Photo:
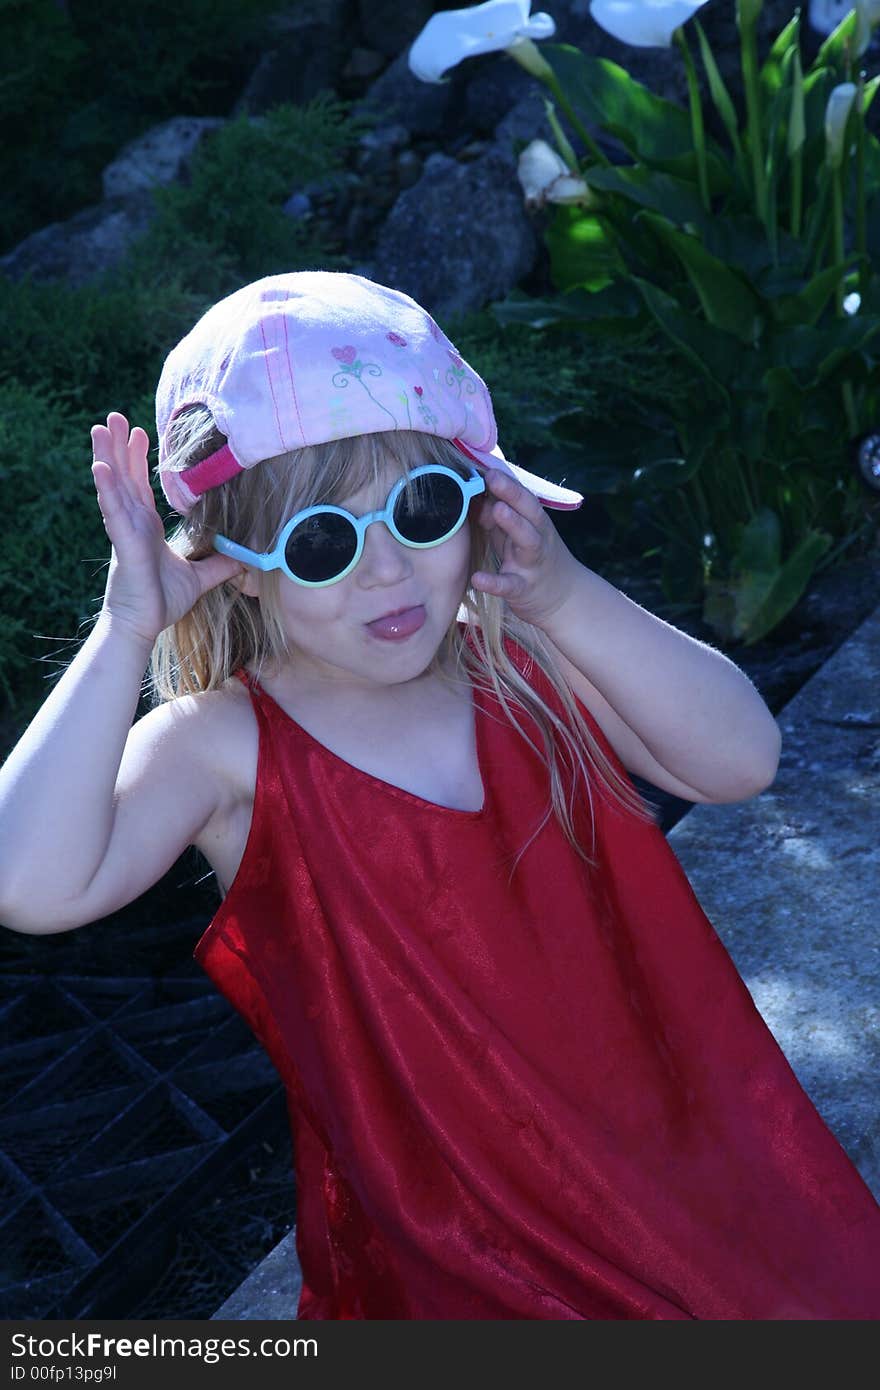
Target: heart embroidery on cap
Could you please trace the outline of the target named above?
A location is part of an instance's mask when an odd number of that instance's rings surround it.
[[[332,355],[339,361],[343,362],[350,366],[355,360],[357,354],[354,346],[347,346],[345,347],[332,349]]]
[[[417,385],[413,387],[415,392],[420,398],[423,393],[423,388]]]

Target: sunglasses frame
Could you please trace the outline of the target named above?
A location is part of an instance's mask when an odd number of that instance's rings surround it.
[[[267,552],[257,552],[217,534],[214,541],[214,549],[261,571],[281,570],[292,582],[305,587],[322,588],[341,581],[356,567],[362,555],[367,527],[377,521],[382,521],[397,540],[409,548],[426,549],[442,544],[456,534],[466,519],[471,500],[486,491],[485,481],[476,469],[470,466],[470,477],[466,479],[446,465],[432,463],[419,466],[397,481],[390,490],[384,507],[357,517],[348,511],[330,504],[315,505],[297,513],[285,523],[272,550]],[[319,514],[341,515],[353,526],[357,538],[354,556],[344,570],[328,579],[315,581],[302,579],[290,570],[285,559],[286,545],[294,529],[309,517]],[[398,532],[393,517],[394,506],[407,483],[427,473],[449,476],[459,485],[462,495],[461,513],[455,525],[439,539],[426,542],[411,541]]]

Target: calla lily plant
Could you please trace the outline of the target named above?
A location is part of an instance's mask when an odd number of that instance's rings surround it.
[[[707,0],[592,0],[589,7],[591,15],[600,26],[619,41],[634,47],[670,47],[676,31],[709,1]]]
[[[409,66],[414,75],[427,82],[441,82],[444,73],[466,58],[491,52],[520,50],[513,56],[524,56],[533,39],[544,39],[555,34],[555,23],[549,15],[541,13],[530,15],[530,0],[487,0],[487,2],[467,9],[440,12],[433,15],[411,46],[408,59]]]
[[[880,430],[880,146],[864,122],[880,81],[859,66],[880,17],[880,0],[858,0],[805,67],[798,10],[759,58],[756,28],[764,0],[736,0],[740,69],[735,81],[722,75],[699,19],[708,0],[592,0],[590,15],[607,32],[631,46],[675,47],[682,55],[689,95],[687,109],[656,95],[613,62],[552,42],[553,20],[510,0],[435,15],[412,47],[412,69],[432,81],[474,52],[504,51],[543,82],[556,150],[537,140],[522,152],[518,174],[530,207],[547,207],[545,237],[556,295],[537,301],[515,291],[492,309],[497,319],[614,340],[656,335],[692,366],[694,389],[689,408],[658,420],[655,437],[627,437],[616,424],[604,440],[591,420],[588,438],[577,440],[571,415],[561,430],[557,461],[580,491],[604,491],[612,514],[620,521],[644,498],[661,538],[664,589],[672,601],[701,605],[704,620],[726,641],[754,642],[772,630],[801,596],[816,568],[875,535],[880,498],[865,487],[851,461],[861,439]]]

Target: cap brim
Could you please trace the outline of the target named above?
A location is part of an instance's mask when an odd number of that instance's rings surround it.
[[[579,493],[536,475],[506,460],[498,447],[492,452],[487,452],[457,439],[453,441],[458,449],[476,462],[488,468],[495,468],[507,472],[531,492],[547,507],[556,509],[575,510],[583,505],[584,497]]]

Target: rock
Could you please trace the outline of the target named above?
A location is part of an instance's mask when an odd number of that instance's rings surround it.
[[[312,211],[312,204],[308,195],[301,191],[296,191],[283,206],[282,211],[293,220],[298,220],[310,215]]]
[[[261,114],[280,103],[306,104],[322,90],[336,91],[352,52],[352,39],[357,33],[356,7],[353,0],[298,0],[270,20],[270,45],[262,55],[236,106],[234,114],[246,111],[251,114]]]
[[[353,104],[352,113],[385,125],[399,122],[405,125],[412,136],[442,136],[445,140],[450,133],[457,134],[462,128],[459,117],[466,85],[466,78],[461,67],[454,70],[449,80],[438,84],[422,82],[410,72],[407,61],[407,50],[400,54],[370,87],[365,97]]]
[[[395,123],[377,126],[362,136],[359,141],[359,148],[364,149],[388,148],[393,153],[403,149],[410,143],[410,131],[404,123]]]
[[[482,157],[489,150],[489,145],[487,141],[480,139],[475,139],[469,141],[455,151],[455,157],[461,163],[472,162]]]
[[[360,137],[355,162],[358,173],[371,176],[382,176],[388,174],[396,164],[395,155],[406,147],[410,138],[407,128],[400,123],[378,127]]]
[[[377,50],[388,58],[396,57],[403,48],[408,48],[436,10],[448,6],[435,4],[432,0],[407,0],[405,7],[396,0],[358,0],[358,27],[363,41],[371,48]],[[448,8],[455,8],[458,0],[451,1]]]
[[[495,130],[494,147],[499,155],[515,169],[518,161],[519,148],[536,139],[542,139],[556,149],[552,131],[544,110],[544,100],[541,92],[533,89],[524,95],[498,124]],[[577,141],[572,140],[575,150],[579,152]]]
[[[423,161],[413,150],[404,150],[398,156],[396,162],[396,172],[399,186],[401,190],[411,187],[418,182],[423,170]]]
[[[470,137],[492,135],[498,124],[518,102],[540,88],[541,94],[545,93],[544,86],[506,54],[502,52],[469,59],[461,67],[468,80],[462,112],[464,126]]]
[[[463,165],[438,152],[428,157],[419,183],[401,193],[379,234],[374,257],[373,274],[380,283],[398,286],[429,310],[442,324],[451,317],[467,313],[505,295],[533,266],[538,250],[537,237],[524,209],[520,188],[511,176],[510,163],[493,149],[476,161]]]
[[[218,118],[200,118],[184,116],[173,118],[153,128],[124,147],[120,153],[104,170],[102,178],[104,198],[123,196],[159,185],[171,184],[187,174],[193,155],[206,133],[223,125],[224,121]]]
[[[30,235],[0,261],[0,270],[10,278],[18,280],[30,274],[37,281],[62,280],[74,286],[88,282],[121,262],[135,239],[146,231],[156,213],[152,195],[145,191],[122,198],[113,198],[83,210],[64,222],[54,223]]]
[[[342,78],[349,80],[362,81],[369,80],[377,76],[387,66],[387,59],[383,54],[371,49],[356,46],[351,52],[349,59],[342,71]]]
[[[377,223],[381,218],[381,211],[374,208],[363,202],[354,203],[350,211],[346,222],[344,234],[346,246],[358,246],[367,241],[371,235],[375,232]]]

